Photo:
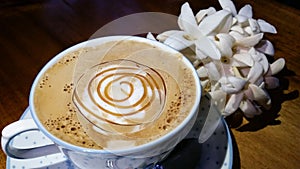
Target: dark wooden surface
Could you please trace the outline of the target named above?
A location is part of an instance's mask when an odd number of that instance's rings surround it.
[[[83,1],[71,0],[1,0],[0,5],[0,129],[19,118],[28,105],[28,96],[32,82],[37,73],[48,60],[64,49],[87,39],[96,31],[107,23],[126,15],[141,12],[160,12],[178,15],[181,5],[186,1],[167,0],[163,1],[129,0],[120,1],[114,0],[107,1],[103,0],[87,0]],[[279,89],[270,92],[273,97],[274,108],[270,111],[250,122],[245,120],[230,122],[232,134],[234,141],[234,168],[257,169],[261,168],[266,169],[282,168],[293,169],[300,168],[300,115],[299,82],[300,60],[299,53],[300,45],[299,41],[300,15],[300,10],[271,0],[251,0],[247,1],[241,0],[234,1],[238,9],[248,3],[252,5],[254,10],[254,18],[261,18],[276,26],[278,34],[265,36],[272,41],[276,49],[275,58],[284,57],[287,61],[285,70],[278,76],[282,85]],[[211,6],[221,9],[217,0],[194,0],[189,2],[194,11]],[[0,152],[0,168],[5,168],[6,160],[5,153]],[[242,123],[242,127],[236,128],[237,123]]]

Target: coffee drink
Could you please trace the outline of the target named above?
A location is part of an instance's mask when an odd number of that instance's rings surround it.
[[[144,144],[163,136],[180,124],[190,112],[195,100],[195,88],[197,83],[190,67],[182,62],[183,56],[178,53],[175,54],[162,48],[148,43],[131,40],[122,40],[109,42],[91,47],[84,47],[68,53],[61,58],[44,73],[39,80],[39,86],[36,87],[34,94],[34,105],[36,113],[39,119],[50,132],[57,137],[65,141],[75,145],[94,149],[113,148],[121,144],[126,144],[132,146]],[[101,143],[88,131],[93,130],[101,139]]]

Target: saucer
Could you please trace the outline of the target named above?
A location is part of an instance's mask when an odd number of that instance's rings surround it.
[[[228,127],[224,119],[222,119],[219,124],[216,130],[210,138],[206,142],[199,144],[197,139],[186,139],[179,143],[167,158],[159,164],[159,169],[179,169],[183,168],[196,169],[204,169],[208,168],[213,169],[231,169],[233,157],[232,142]],[[16,147],[20,147],[24,148],[28,147],[39,146],[45,144],[50,140],[46,137],[39,131],[33,131],[29,132],[23,133],[15,137],[12,144]],[[63,156],[59,159],[50,158],[52,157],[49,154],[47,158],[37,158],[31,159],[31,168],[34,168],[35,164],[42,163],[46,163],[50,164],[54,161],[56,162],[60,160],[63,162],[50,166],[44,169],[75,169],[70,162],[63,160],[65,157]],[[24,169],[29,168],[24,165],[24,159],[16,159],[7,157],[6,168],[9,169]],[[21,119],[25,119],[32,118],[29,108],[27,108],[21,117]],[[200,107],[200,110],[207,109],[204,107]]]

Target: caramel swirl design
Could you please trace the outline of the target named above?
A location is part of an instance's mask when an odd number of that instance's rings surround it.
[[[141,129],[146,125],[158,118],[164,107],[166,94],[166,87],[163,79],[159,72],[154,69],[130,60],[116,60],[112,61],[106,62],[97,65],[88,70],[79,80],[75,88],[73,100],[75,104],[78,108],[82,115],[100,129],[106,131],[112,132],[121,130],[124,132],[134,132]]]

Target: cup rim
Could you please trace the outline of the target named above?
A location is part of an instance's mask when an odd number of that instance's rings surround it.
[[[197,73],[192,64],[185,56],[176,50],[160,42],[142,37],[135,36],[119,35],[111,36],[101,37],[81,42],[68,48],[57,54],[44,65],[35,78],[31,87],[29,98],[29,107],[31,111],[32,116],[39,129],[49,138],[58,145],[62,147],[73,151],[89,153],[94,154],[111,154],[126,155],[140,152],[148,149],[152,147],[156,146],[165,141],[171,138],[176,134],[182,130],[194,116],[195,113],[198,113],[197,109],[200,103],[201,95],[201,85]],[[74,145],[63,140],[50,133],[39,120],[35,112],[34,103],[34,97],[35,89],[38,85],[41,78],[46,70],[57,62],[60,58],[64,56],[68,53],[76,50],[83,47],[88,47],[102,44],[107,42],[114,41],[119,41],[123,39],[130,40],[147,43],[169,52],[174,53],[179,53],[183,56],[182,61],[192,69],[193,76],[196,83],[196,99],[188,115],[180,124],[171,131],[160,137],[150,142],[140,145],[134,147],[116,150],[84,148],[84,147]]]

